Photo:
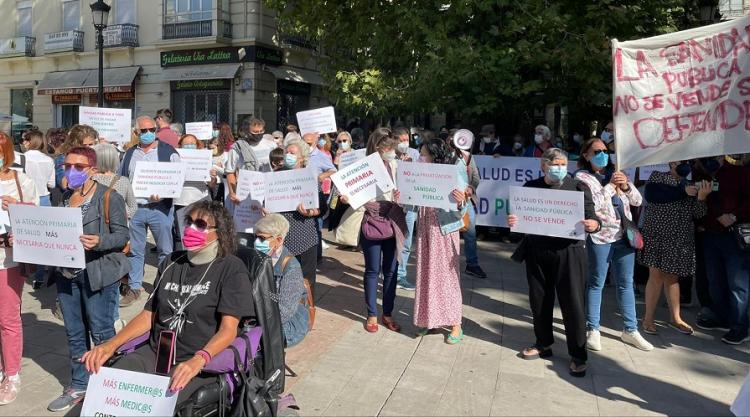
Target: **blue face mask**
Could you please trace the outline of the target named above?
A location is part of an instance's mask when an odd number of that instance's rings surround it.
[[[270,244],[267,242],[269,241],[264,241],[259,238],[256,238],[254,242],[254,248],[260,252],[270,256],[271,250]]]
[[[183,147],[181,148],[186,149],[197,149],[197,145],[195,144],[186,144],[181,146]]]
[[[322,148],[326,145],[326,141],[323,139],[321,139],[317,142],[318,146],[318,147]]]
[[[605,152],[602,152],[595,154],[591,161],[592,164],[599,168],[603,168],[607,166],[609,161],[609,154]]]
[[[218,138],[219,134],[219,130],[213,130],[212,133],[212,137],[214,138]]]
[[[156,139],[156,133],[154,132],[148,132],[144,133],[141,133],[139,136],[140,143],[144,145],[149,145],[153,143]]]
[[[284,160],[286,168],[291,169],[295,168],[298,160],[296,155],[287,153]]]
[[[547,177],[554,183],[561,183],[568,174],[567,170],[567,166],[549,166],[547,169]]]

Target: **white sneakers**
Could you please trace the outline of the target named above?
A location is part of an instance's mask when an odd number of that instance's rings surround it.
[[[649,351],[653,350],[654,346],[643,338],[638,331],[627,332],[629,331],[623,331],[621,335],[621,339],[624,343],[629,344],[643,351]],[[589,330],[587,333],[587,340],[586,345],[587,349],[594,351],[601,351],[601,334],[599,330]]]

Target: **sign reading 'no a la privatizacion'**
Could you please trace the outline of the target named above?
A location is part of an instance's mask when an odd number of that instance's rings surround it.
[[[586,236],[583,223],[584,217],[584,200],[583,193],[578,191],[570,191],[510,186],[510,212],[518,218],[516,226],[512,228],[513,232],[564,238],[576,240],[584,240]]]
[[[401,161],[398,166],[397,177],[398,188],[401,194],[401,204],[438,208],[445,210],[457,210],[457,203],[451,196],[452,192],[457,189],[461,190],[464,188],[459,186],[458,175],[458,167],[454,165],[407,162]]]

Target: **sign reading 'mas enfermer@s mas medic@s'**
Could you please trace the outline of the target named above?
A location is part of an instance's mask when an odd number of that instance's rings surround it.
[[[170,378],[163,376],[117,369],[102,367],[99,372],[90,376],[85,398],[80,415],[85,417],[122,416],[172,416],[177,402],[178,394],[169,391]]]
[[[583,193],[578,191],[570,191],[510,186],[510,213],[518,217],[518,222],[512,230],[514,232],[579,240],[584,240],[586,235],[583,227],[584,213],[584,201]]]
[[[9,206],[9,211],[13,236],[13,261],[42,265],[54,266],[80,269],[85,268],[85,252],[79,237],[83,234],[83,222],[81,208],[44,207],[15,204]]]

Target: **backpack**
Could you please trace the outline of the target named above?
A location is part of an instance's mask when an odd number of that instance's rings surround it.
[[[241,139],[234,142],[233,148],[236,152],[240,153],[244,162],[242,166],[237,168],[253,171],[258,171],[260,165],[256,155],[249,142],[245,140]]]

